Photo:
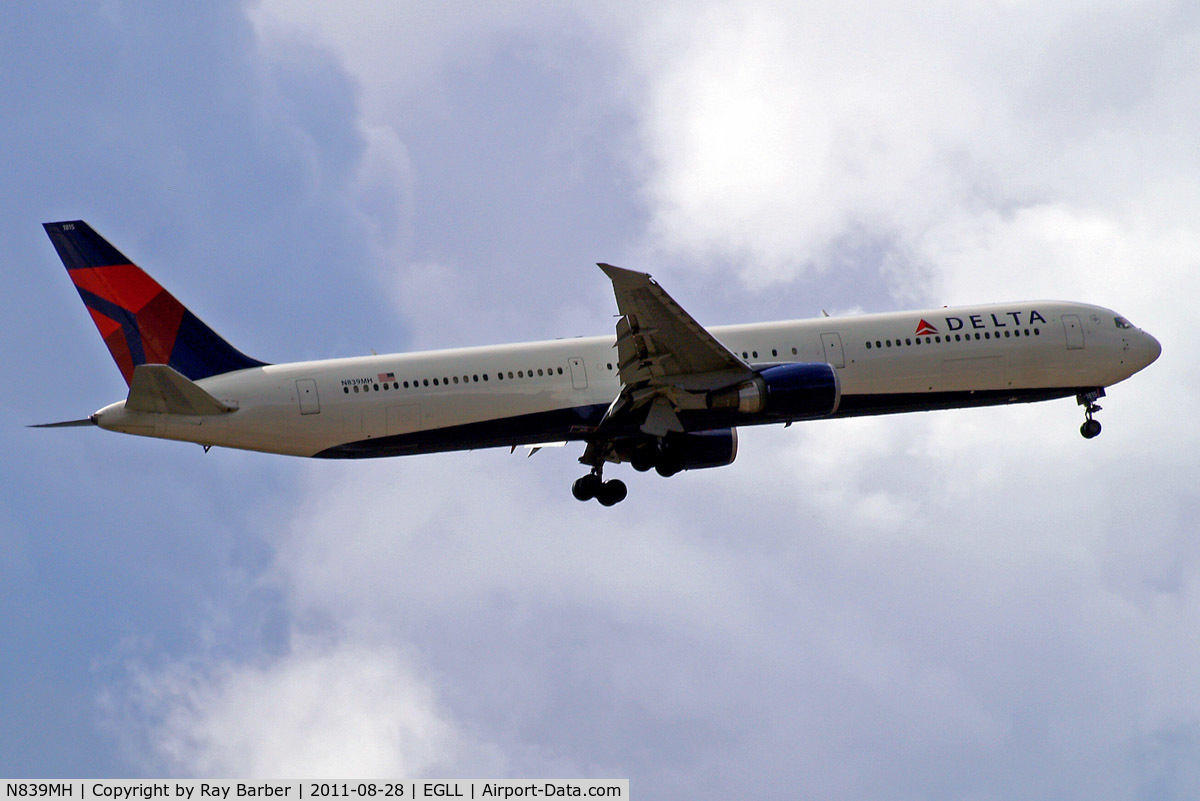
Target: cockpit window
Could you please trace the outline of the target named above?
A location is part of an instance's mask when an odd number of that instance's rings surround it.
[[[1132,324],[1126,319],[1119,316],[1115,318],[1115,324],[1118,329],[1129,329],[1133,328]]]

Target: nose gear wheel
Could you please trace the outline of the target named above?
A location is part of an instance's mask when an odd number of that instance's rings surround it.
[[[1085,407],[1085,420],[1080,429],[1081,435],[1086,439],[1093,439],[1101,433],[1102,427],[1098,420],[1093,419],[1093,415],[1103,409],[1095,401],[1105,395],[1104,389],[1100,388],[1089,392],[1078,395],[1077,402]]]

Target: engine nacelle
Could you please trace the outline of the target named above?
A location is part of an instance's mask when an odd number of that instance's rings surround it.
[[[658,460],[659,472],[666,475],[683,470],[718,467],[730,464],[735,460],[737,451],[737,429],[727,428],[677,434],[673,433],[664,438]]]
[[[781,417],[792,419],[820,417],[831,415],[836,411],[840,402],[840,383],[835,368],[826,363],[793,363],[764,368],[754,379],[726,389],[710,392],[707,401],[709,409],[734,411],[750,414],[765,412]]]

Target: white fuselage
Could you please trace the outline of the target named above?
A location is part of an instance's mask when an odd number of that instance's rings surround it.
[[[620,391],[614,335],[528,343],[270,365],[213,376],[195,383],[235,411],[211,417],[126,411],[124,400],[102,408],[93,419],[106,429],[213,445],[301,456],[362,457],[585,439]],[[1077,303],[1038,301],[709,328],[722,344],[756,368],[795,361],[833,364],[840,380],[841,402],[833,417],[1043,400],[1102,388],[1123,380],[1152,362],[1161,350],[1155,339],[1105,308]],[[734,414],[720,424],[744,425],[779,421]]]

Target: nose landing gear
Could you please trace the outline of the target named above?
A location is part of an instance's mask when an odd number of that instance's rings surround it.
[[[1100,422],[1092,418],[1094,414],[1102,409],[1095,401],[1106,395],[1103,387],[1098,389],[1077,395],[1078,404],[1084,406],[1086,418],[1080,429],[1081,435],[1086,439],[1092,439],[1099,435],[1102,429]]]
[[[606,507],[615,505],[625,499],[627,495],[627,488],[624,482],[618,479],[603,481],[601,467],[594,467],[592,472],[576,480],[572,486],[572,494],[577,500],[585,502],[594,498]]]

